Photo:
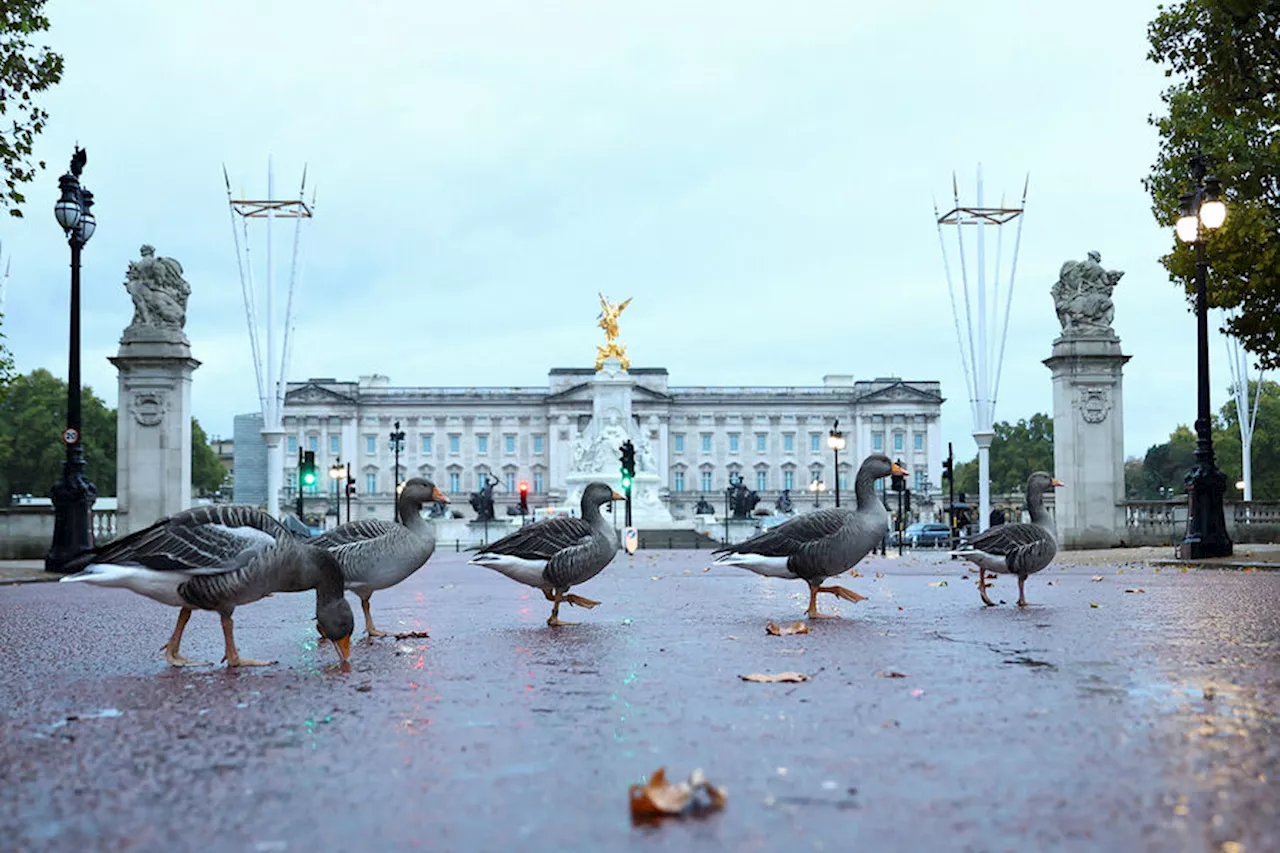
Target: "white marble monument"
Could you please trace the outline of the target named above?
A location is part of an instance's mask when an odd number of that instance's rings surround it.
[[[191,506],[191,377],[200,362],[192,358],[188,340],[183,331],[190,288],[176,259],[155,257],[152,246],[141,247],[142,259],[129,263],[125,285],[136,307],[133,320],[123,333],[117,355],[110,360],[118,369],[117,483],[117,530],[121,536],[148,526],[161,518]]]
[[[1125,530],[1122,366],[1132,357],[1121,353],[1120,340],[1111,325],[1114,315],[1111,293],[1124,272],[1104,270],[1098,252],[1090,252],[1085,261],[1067,261],[1061,269],[1060,277],[1051,290],[1063,332],[1054,342],[1052,356],[1043,362],[1052,372],[1054,407],[1054,476],[1066,484],[1055,492],[1055,518],[1060,544],[1067,549],[1102,548],[1120,545]]]

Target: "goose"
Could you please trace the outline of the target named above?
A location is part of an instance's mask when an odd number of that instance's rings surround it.
[[[560,621],[558,615],[561,602],[590,609],[601,603],[568,593],[570,587],[584,583],[594,577],[612,561],[617,551],[615,532],[601,514],[600,505],[625,498],[603,482],[591,482],[584,490],[581,500],[581,518],[555,517],[523,528],[485,547],[468,563],[493,569],[516,581],[540,589],[553,606],[547,625],[556,627],[575,624]]]
[[[420,516],[422,507],[431,502],[448,503],[449,499],[429,479],[414,477],[405,482],[397,499],[399,523],[369,519],[349,522],[308,540],[309,545],[326,549],[336,558],[341,567],[346,589],[353,591],[361,600],[368,638],[388,636],[389,632],[376,629],[371,613],[370,598],[375,591],[388,588],[402,582],[424,565],[433,554],[436,541],[433,523]],[[425,632],[396,633],[396,638],[425,637]]]
[[[302,543],[280,523],[263,512],[246,506],[212,505],[189,509],[165,518],[150,526],[77,556],[69,566],[81,570],[62,578],[60,582],[84,582],[107,587],[121,587],[181,610],[173,633],[163,647],[168,664],[179,667],[211,664],[187,659],[179,651],[185,627],[194,609],[217,611],[221,618],[227,667],[266,666],[275,662],[241,658],[234,639],[232,615],[235,608],[279,592],[316,591],[316,621],[321,634],[334,642],[345,668],[354,621],[350,606],[343,597],[341,568],[329,553]]]
[[[1031,474],[1026,485],[1027,503],[1031,523],[1009,523],[995,526],[969,539],[963,546],[952,553],[978,566],[979,570],[978,586],[982,600],[986,606],[995,606],[986,593],[986,572],[1017,574],[1019,592],[1018,607],[1026,607],[1024,588],[1026,577],[1043,569],[1051,562],[1057,551],[1057,541],[1053,523],[1043,505],[1044,493],[1065,484],[1040,470]]]
[[[817,595],[825,592],[854,603],[867,597],[837,585],[821,586],[824,581],[854,566],[880,542],[887,527],[888,513],[875,490],[875,480],[891,475],[904,476],[906,471],[883,454],[872,454],[861,465],[855,479],[856,509],[840,507],[817,510],[800,515],[743,542],[713,551],[714,564],[740,567],[767,577],[805,580],[810,586],[809,618],[833,618],[834,614],[821,614],[817,608]]]

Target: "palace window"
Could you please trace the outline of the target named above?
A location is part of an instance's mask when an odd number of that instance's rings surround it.
[[[756,491],[761,492],[767,490],[767,481],[768,479],[766,471],[756,471]]]
[[[307,449],[312,452],[318,452],[318,435],[309,435],[308,438]]]
[[[674,434],[674,453],[684,453],[684,441],[685,437],[684,434]]]
[[[767,452],[767,443],[768,435],[762,433],[756,435],[756,452],[763,453]]]
[[[792,470],[784,470],[783,475],[783,488],[786,490],[794,489],[795,485],[795,472]]]
[[[545,437],[541,434],[535,434],[533,437],[533,454],[540,454],[544,453],[544,443]]]
[[[372,495],[377,492],[377,473],[366,473],[366,479],[365,494]]]
[[[431,455],[433,447],[432,435],[423,435],[421,438],[422,453],[425,455]]]
[[[729,439],[729,452],[735,453],[739,451],[739,445],[740,435],[737,433],[730,433],[728,437]]]
[[[915,451],[922,451],[924,448],[924,434],[918,432],[913,434],[913,446]]]
[[[287,439],[287,453],[292,457],[296,456],[298,449],[298,441],[297,436],[290,435]]]
[[[512,434],[504,435],[504,452],[507,454],[514,454],[516,451],[516,436]]]
[[[461,491],[460,473],[455,471],[453,472],[449,472],[449,491],[453,493],[457,493]]]
[[[904,437],[902,432],[895,432],[893,437],[894,439],[894,450],[898,452],[902,452],[904,445]]]
[[[712,471],[701,471],[702,491],[707,492],[712,491]]]
[[[821,452],[821,433],[810,433],[810,451],[813,453],[817,453]]]
[[[508,493],[515,493],[515,472],[511,471],[506,471],[504,474],[504,485]]]
[[[457,434],[449,434],[449,452],[452,454],[458,454],[460,451],[460,436]]]
[[[783,449],[785,453],[794,453],[794,443],[795,437],[794,433],[784,433],[783,438]]]
[[[884,451],[884,436],[883,432],[872,432],[872,447],[873,451],[880,452]]]
[[[488,454],[488,436],[484,434],[476,435],[476,443],[477,453],[483,455]]]
[[[678,493],[684,492],[685,485],[684,480],[684,471],[675,471],[673,475],[673,490]]]
[[[709,433],[703,433],[701,436],[701,448],[703,453],[710,453],[712,449],[712,435]]]
[[[329,439],[329,453],[336,456],[340,451],[340,437],[337,435],[330,435]]]
[[[543,471],[533,471],[533,478],[532,489],[535,494],[543,494],[545,491],[545,479]]]
[[[370,455],[373,455],[377,453],[377,439],[375,435],[365,435],[366,453]]]

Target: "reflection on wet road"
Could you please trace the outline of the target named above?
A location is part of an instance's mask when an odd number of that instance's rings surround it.
[[[610,850],[641,846],[743,850],[1280,850],[1280,574],[1097,566],[1047,571],[1027,585],[1031,608],[984,608],[961,566],[936,557],[868,560],[846,584],[870,600],[836,606],[843,619],[812,622],[809,634],[766,636],[765,624],[801,619],[808,598],[803,585],[707,566],[707,552],[642,552],[620,558],[581,592],[604,603],[592,611],[571,611],[578,627],[548,629],[544,597],[447,553],[377,600],[380,628],[430,631],[430,639],[354,643],[350,674],[338,673],[330,649],[316,648],[309,596],[277,596],[237,611],[237,636],[245,653],[281,661],[263,670],[171,669],[158,651],[172,626],[172,612],[124,591],[48,584],[0,588],[0,641],[7,667],[0,685],[0,848],[20,850]],[[633,829],[626,790],[660,765],[681,779],[697,766],[729,791],[728,808],[704,820]],[[222,649],[216,616],[197,613],[188,629],[183,652],[216,661]],[[805,683],[747,683],[739,675],[788,671],[812,675]],[[1003,577],[992,592],[1010,602],[1014,583]]]

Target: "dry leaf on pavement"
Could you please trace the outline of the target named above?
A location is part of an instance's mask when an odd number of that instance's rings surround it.
[[[1145,593],[1145,589],[1141,588],[1135,588],[1133,589],[1126,589],[1125,592],[1128,593]]]
[[[1104,580],[1105,579],[1101,576],[1092,576],[1091,579],[1092,582],[1100,582]]]
[[[672,816],[695,815],[723,808],[727,801],[725,790],[710,783],[701,770],[695,770],[687,782],[673,783],[667,782],[664,768],[658,768],[645,785],[635,784],[630,786],[629,795],[631,815],[634,820],[641,820]]]
[[[1090,602],[1090,607],[1093,608],[1100,608],[1099,604],[1095,602]]]
[[[890,671],[883,671],[876,673],[877,677],[888,678],[903,678],[907,677],[906,674],[898,671],[888,670]]]
[[[756,673],[745,675],[739,675],[740,679],[750,682],[769,683],[780,683],[784,682],[795,683],[804,682],[810,680],[810,676],[797,672],[781,672],[783,673],[769,674]]]
[[[809,628],[807,623],[802,621],[798,621],[788,625],[781,626],[771,621],[766,627],[766,634],[774,636],[785,636],[797,634],[805,634],[809,632]]]

